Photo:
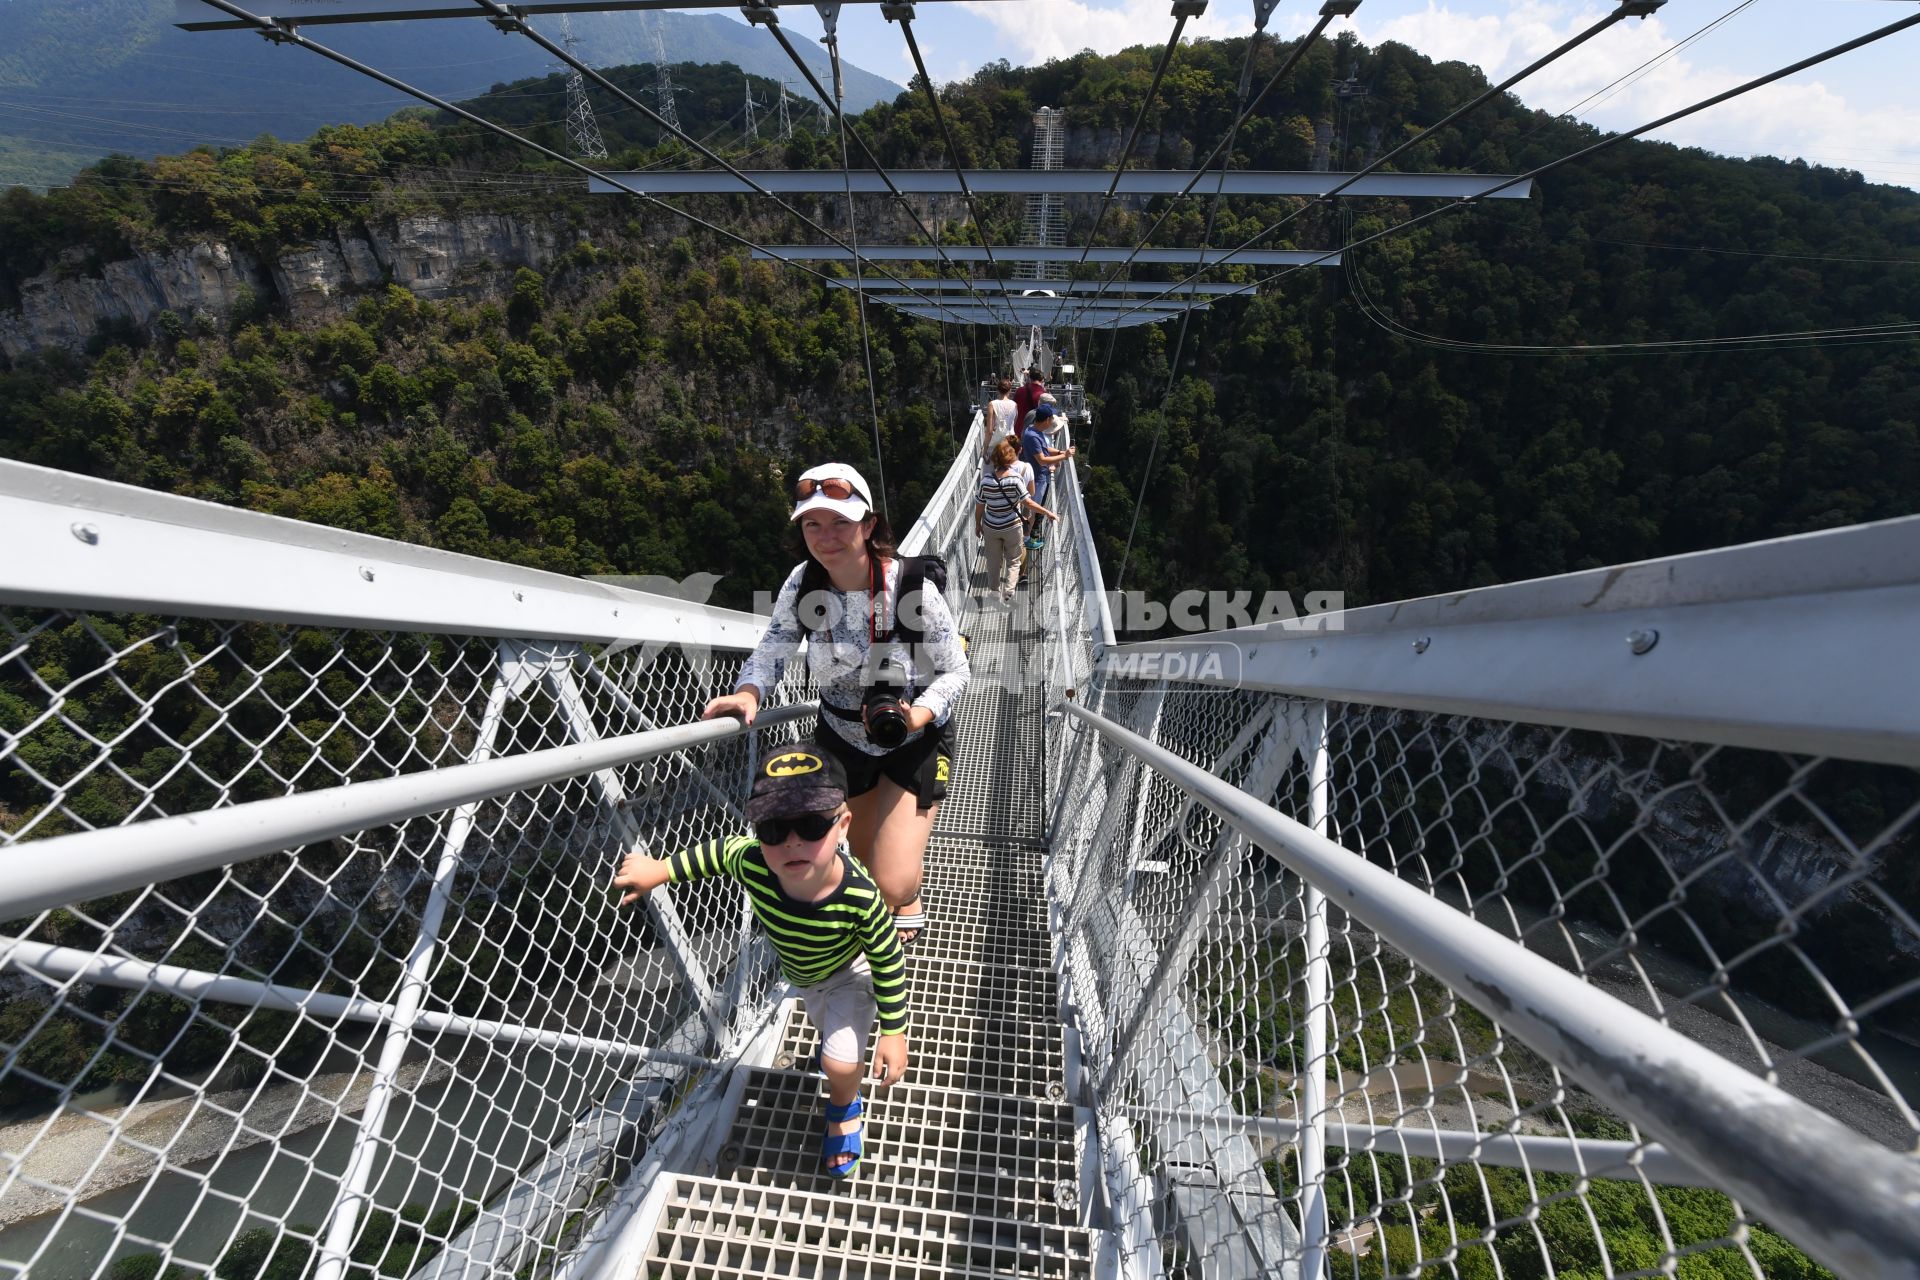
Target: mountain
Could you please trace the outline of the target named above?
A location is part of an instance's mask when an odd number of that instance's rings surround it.
[[[111,152],[143,157],[183,151],[197,144],[240,145],[266,132],[282,139],[303,139],[324,124],[380,120],[415,101],[298,48],[269,48],[250,32],[186,33],[173,26],[173,0],[0,0],[0,18],[11,38],[0,50],[0,188],[18,184],[37,189],[64,182],[81,167]],[[555,63],[527,39],[506,39],[482,18],[314,29],[314,39],[443,97],[465,100],[502,83],[550,73]],[[726,63],[805,91],[804,80],[772,39],[729,16],[663,13],[578,14],[572,21],[582,59],[594,67],[653,62],[653,30],[656,23],[673,64]],[[904,92],[900,86],[847,63],[844,89],[849,110],[859,111]],[[794,45],[824,83],[829,76],[826,52],[812,41],[795,40]]]

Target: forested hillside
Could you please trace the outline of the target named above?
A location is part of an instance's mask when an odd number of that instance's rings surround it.
[[[1185,586],[1343,590],[1362,603],[1907,513],[1920,489],[1920,348],[1821,336],[1788,346],[1670,347],[1657,344],[1907,321],[1920,312],[1920,197],[1843,172],[1631,143],[1550,176],[1534,200],[1455,211],[1352,256],[1347,270],[1299,272],[1194,320],[1167,395],[1178,324],[1072,338],[1099,402],[1089,486],[1096,529],[1115,565],[1149,455],[1157,460],[1126,584],[1158,593]],[[211,237],[269,255],[347,225],[421,213],[484,209],[554,231],[565,251],[500,286],[424,302],[397,285],[366,293],[327,323],[297,326],[265,291],[233,316],[164,316],[149,332],[102,333],[88,355],[26,360],[0,378],[0,449],[9,455],[576,572],[772,574],[780,560],[779,497],[760,477],[832,451],[872,465],[857,315],[848,296],[795,269],[750,263],[740,246],[635,199],[585,197],[576,178],[461,123],[413,116],[311,140],[105,166],[70,190],[0,202],[0,300],[58,261],[81,273],[141,248]],[[1328,80],[1351,63],[1376,88],[1364,118],[1341,120],[1330,163],[1350,168],[1484,87],[1473,68],[1349,45],[1319,47],[1238,135],[1237,165],[1288,169],[1311,163],[1316,124],[1336,119]],[[1032,108],[1051,102],[1069,113],[1069,164],[1110,163],[1152,72],[1150,50],[1020,69],[997,64],[947,91],[950,123],[972,163],[1023,165]],[[973,376],[1005,342],[871,310],[888,480],[900,515],[936,473]],[[1189,46],[1164,84],[1136,164],[1188,164],[1227,127],[1243,44]],[[1592,142],[1590,130],[1529,112],[1510,99],[1481,109],[1397,162],[1403,167],[1516,172]],[[931,112],[917,95],[868,111],[861,124],[886,164],[941,164],[944,154]],[[1301,216],[1273,243],[1328,247],[1417,211],[1376,200]],[[741,199],[687,205],[750,239],[819,238],[796,218]],[[558,134],[540,85],[515,84],[480,107],[550,140]],[[1221,207],[1213,243],[1234,244],[1291,210],[1285,201],[1233,201]],[[634,168],[686,160],[615,118],[609,132]],[[746,159],[805,165],[838,148],[805,134]],[[1101,239],[1124,243],[1158,210],[1116,207],[1101,223]],[[1209,211],[1197,201],[1174,213],[1160,238],[1197,243]],[[1020,208],[1011,199],[983,205],[990,238],[1016,237]],[[868,235],[912,229],[878,203],[862,209]],[[950,236],[972,235],[956,206],[931,206]],[[820,199],[802,211],[842,227],[840,202]],[[1078,234],[1093,223],[1092,202],[1073,210]]]
[[[146,157],[183,150],[197,142],[237,145],[263,133],[302,139],[326,124],[377,122],[405,101],[400,94],[298,49],[265,49],[251,31],[188,33],[177,28],[174,0],[6,0],[7,40],[0,44],[0,186],[65,184],[75,172],[110,152]],[[475,7],[473,19],[329,26],[314,37],[357,59],[405,75],[412,83],[444,98],[463,99],[503,83],[550,72],[554,60],[529,40],[503,40]],[[742,110],[740,70],[799,83],[800,76],[779,46],[731,13],[626,12],[573,15],[578,55],[591,66],[610,67],[654,61],[656,31],[680,87],[696,66],[729,65],[728,118]],[[901,87],[850,64],[844,69],[847,103],[857,109],[897,96]],[[811,41],[794,42],[817,75],[827,75],[827,54]],[[558,40],[558,19],[535,18],[537,29]]]

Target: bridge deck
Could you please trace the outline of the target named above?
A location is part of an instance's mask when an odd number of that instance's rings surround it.
[[[867,1124],[861,1170],[844,1182],[824,1176],[818,1155],[825,1082],[810,1068],[819,1042],[797,1001],[788,1002],[779,1049],[770,1066],[748,1069],[724,1138],[705,1168],[674,1177],[647,1259],[651,1275],[771,1277],[1092,1276],[1101,1233],[1088,1229],[1089,1197],[1082,1192],[1087,1127],[1071,1101],[1042,879],[1041,692],[1006,688],[997,665],[1026,640],[1024,587],[1012,612],[963,607],[961,627],[974,641],[976,676],[960,705],[954,775],[929,846],[923,900],[932,925],[910,953],[912,1064],[907,1081],[886,1091],[866,1090]]]

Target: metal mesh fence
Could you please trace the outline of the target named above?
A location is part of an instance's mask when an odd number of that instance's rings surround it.
[[[1066,908],[1068,982],[1111,1168],[1137,1169],[1137,1185],[1115,1189],[1116,1225],[1178,1275],[1313,1272],[1323,1255],[1332,1275],[1826,1275],[1780,1233],[1645,1137],[1632,1115],[1609,1107],[1334,902],[1321,908],[1304,882],[1138,758],[1083,730],[1054,839],[1050,894]],[[1909,770],[1175,685],[1128,682],[1102,689],[1097,710],[1457,909],[1463,929],[1475,921],[1580,975],[1601,999],[1633,1006],[1887,1149],[1920,1154],[1920,1006],[1916,778]],[[1315,807],[1313,770],[1324,723],[1325,813]]]
[[[1107,1255],[1143,1274],[1399,1276],[1826,1275],[1762,1215],[1723,1192],[1736,1161],[1669,1152],[1646,1136],[1651,1104],[1590,1092],[1481,991],[1444,980],[1366,924],[1372,903],[1327,900],[1181,784],[1062,705],[1082,704],[1394,876],[1464,936],[1489,930],[1584,981],[1597,1005],[1634,1009],[1843,1125],[1841,1143],[1920,1160],[1919,781],[1906,769],[1096,675],[1100,582],[1070,466],[1052,504],[1070,516],[1029,559],[1015,615],[976,625],[975,682],[998,679],[1041,763],[1051,840],[1043,874],[1068,1040],[1036,1047],[1093,1114],[1081,1223],[1113,1234]],[[565,1271],[620,1184],[750,1038],[765,1043],[776,978],[736,891],[676,886],[623,913],[606,885],[626,849],[666,852],[734,829],[751,753],[793,733],[766,724],[752,736],[655,744],[476,800],[421,800],[408,815],[13,912],[0,940],[0,1271],[54,1278],[179,1274],[542,1275]],[[0,842],[18,872],[124,828],[289,796],[351,797],[401,778],[423,796],[478,760],[565,756],[597,741],[685,725],[736,675],[740,656],[656,643],[628,648],[8,608],[0,611]],[[902,549],[945,555],[955,604],[977,577],[971,460],[961,460]],[[730,1245],[685,1246],[723,1269]]]
[[[607,881],[629,848],[663,853],[737,829],[751,742],[739,736],[598,770],[19,916],[0,929],[1,1272],[49,1278],[147,1274],[304,1274],[334,1231],[332,1274],[498,1274],[553,1267],[690,1088],[770,1012],[771,960],[725,885],[673,886],[642,909],[618,910]],[[613,649],[231,622],[0,610],[0,846],[10,860],[57,856],[73,834],[385,779],[692,722],[708,696],[729,689],[740,658],[653,646]]]

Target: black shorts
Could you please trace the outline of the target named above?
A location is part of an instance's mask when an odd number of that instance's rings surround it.
[[[954,724],[951,715],[945,725],[929,728],[920,737],[883,756],[873,756],[842,739],[832,727],[833,717],[823,713],[816,731],[816,742],[844,765],[848,779],[848,797],[855,797],[874,790],[883,775],[916,797],[916,808],[924,812],[947,796],[953,752]]]

